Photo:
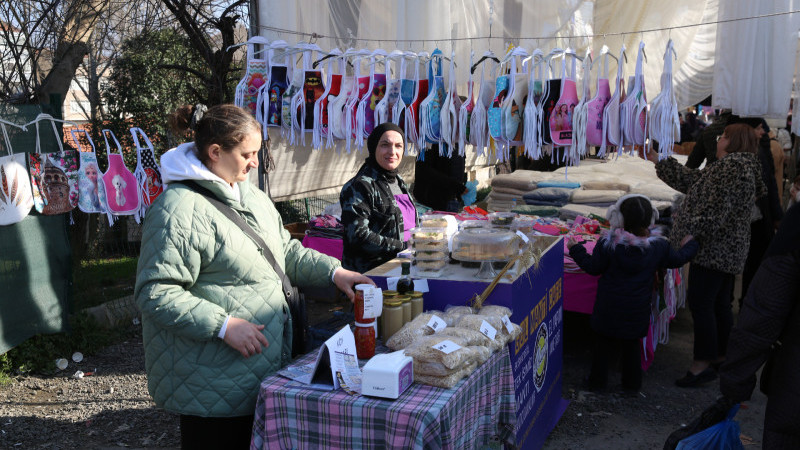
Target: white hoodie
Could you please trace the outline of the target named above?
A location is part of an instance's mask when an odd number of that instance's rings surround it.
[[[237,201],[241,200],[238,182],[231,185],[208,169],[196,156],[194,142],[191,142],[182,144],[175,148],[168,151],[162,155],[160,162],[162,179],[165,190],[169,183],[177,181],[190,180],[204,180],[220,182],[230,190]]]

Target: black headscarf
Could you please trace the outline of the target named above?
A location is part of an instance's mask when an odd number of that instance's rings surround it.
[[[385,122],[375,127],[368,137],[367,140],[367,146],[369,154],[367,158],[366,162],[372,165],[384,174],[391,175],[397,175],[398,171],[397,169],[389,171],[379,165],[375,157],[376,150],[381,138],[386,131],[396,131],[401,135],[405,148],[406,142],[405,134],[399,126],[389,122]]]

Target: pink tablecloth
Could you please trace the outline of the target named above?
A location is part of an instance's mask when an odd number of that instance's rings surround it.
[[[597,283],[600,276],[594,276],[584,273],[572,273],[564,272],[563,295],[563,306],[564,310],[588,314],[592,313],[597,291]]]
[[[311,236],[306,235],[302,240],[302,244],[304,247],[313,249],[325,254],[336,258],[340,260],[342,259],[343,251],[343,240],[339,239],[333,239]]]

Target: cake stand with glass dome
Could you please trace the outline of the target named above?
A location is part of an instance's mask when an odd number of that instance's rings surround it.
[[[480,270],[474,275],[480,279],[494,279],[497,275],[492,263],[499,262],[507,262],[517,254],[519,247],[517,241],[519,237],[506,229],[488,228],[470,228],[461,230],[454,235],[452,246],[452,258],[459,261],[481,263]]]

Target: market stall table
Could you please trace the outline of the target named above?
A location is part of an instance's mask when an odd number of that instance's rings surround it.
[[[516,396],[516,446],[523,449],[540,448],[569,403],[561,398],[563,311],[562,307],[564,246],[562,236],[537,236],[534,245],[540,257],[538,263],[516,268],[500,280],[486,300],[486,304],[506,306],[512,310],[511,321],[521,326],[521,334],[508,346]],[[449,263],[438,278],[427,278],[428,292],[424,294],[424,306],[426,310],[443,310],[449,305],[464,305],[483,292],[492,280],[475,278],[476,269]],[[366,273],[380,287],[385,289],[389,280],[400,276],[400,260],[394,259]]]
[[[516,420],[515,393],[508,348],[506,347],[493,355],[473,373],[450,390],[415,383],[396,400],[350,395],[341,390],[329,391],[316,390],[278,375],[266,378],[261,384],[256,407],[251,449],[284,448],[347,448],[447,449],[480,448],[495,440],[513,442]],[[311,352],[293,363],[301,365],[313,362],[317,352]]]

